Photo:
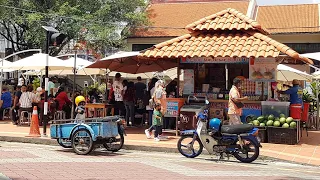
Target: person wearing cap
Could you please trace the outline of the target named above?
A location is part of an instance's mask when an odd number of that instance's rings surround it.
[[[6,109],[11,107],[12,103],[12,97],[10,92],[9,92],[7,87],[5,86],[3,86],[2,91],[2,93],[0,103],[0,120],[4,119],[3,118],[3,111]]]
[[[302,102],[303,90],[300,86],[299,83],[300,82],[296,79],[295,78],[292,82],[293,86],[289,86],[290,88],[288,90],[284,91],[278,91],[278,93],[282,94],[286,94],[290,95],[290,104],[301,104],[302,106],[303,100]]]
[[[121,75],[120,73],[116,73],[115,78],[115,80],[112,86],[114,92],[115,104],[115,114],[117,115],[124,116],[124,105],[123,101],[124,89],[123,85],[121,81]]]

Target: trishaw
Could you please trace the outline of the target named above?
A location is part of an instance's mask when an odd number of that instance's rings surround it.
[[[90,118],[83,120],[76,120],[72,119],[66,120],[54,120],[50,128],[51,139],[57,139],[57,141],[62,147],[67,148],[73,148],[74,152],[80,155],[85,155],[89,153],[94,149],[96,145],[102,144],[108,151],[116,152],[122,148],[124,143],[124,137],[125,133],[123,120],[117,116],[108,116],[110,117],[96,118]]]

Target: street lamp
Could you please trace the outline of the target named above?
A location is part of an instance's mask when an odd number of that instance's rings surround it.
[[[61,45],[66,37],[67,36],[59,32],[59,31],[52,27],[48,26],[42,26],[42,28],[46,30],[46,47],[45,51],[46,55],[45,77],[45,86],[44,103],[43,120],[43,136],[47,136],[46,133],[46,128],[48,120],[47,118],[48,106],[48,91],[49,93],[48,84],[49,80],[48,75],[48,70],[49,52],[49,46],[57,46]]]

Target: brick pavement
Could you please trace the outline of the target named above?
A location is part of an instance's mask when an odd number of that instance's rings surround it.
[[[123,150],[118,153],[111,153],[107,152],[102,149],[98,149],[89,156],[83,156],[75,155],[71,150],[67,150],[57,146],[51,146],[30,144],[1,142],[0,155],[0,179],[9,178],[15,180],[62,179],[75,180],[86,179],[84,180],[121,179],[139,180],[150,179],[232,179],[238,178],[236,180],[277,179],[319,179],[320,175],[320,168],[287,163],[283,163],[259,160],[251,164],[238,163],[237,161],[215,161],[209,156],[204,155],[199,158],[193,159],[185,158],[178,154],[134,151]],[[11,156],[2,156],[2,154],[8,152],[18,155],[17,157]]]
[[[292,145],[274,144],[264,143],[260,154],[266,157],[276,158],[278,159],[295,162],[320,166],[320,132],[314,131],[309,132],[309,137],[307,137],[305,132],[303,132],[303,136],[300,143],[297,145]],[[125,142],[126,148],[138,150],[165,151],[173,152],[177,152],[176,144],[179,137],[173,136],[173,134],[165,134],[169,136],[169,141],[155,142],[151,139],[146,139],[144,133],[144,129],[138,128],[127,128],[127,132],[128,136],[125,137]],[[29,127],[21,127],[12,125],[10,121],[1,121],[0,126],[0,139],[4,139],[1,137],[16,137],[17,141],[24,140],[20,137],[25,137],[29,131]],[[42,143],[44,139],[35,139],[31,142]],[[54,140],[49,144],[53,143],[56,144]],[[48,134],[50,134],[48,127]],[[46,144],[49,142],[47,141],[44,143]],[[49,138],[45,139],[49,140]]]

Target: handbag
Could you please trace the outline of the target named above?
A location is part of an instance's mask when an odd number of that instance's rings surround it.
[[[238,108],[240,109],[244,107],[244,104],[241,102],[236,102],[232,100],[232,101],[237,107]]]
[[[231,98],[232,101],[237,107],[238,108],[240,109],[244,107],[244,104],[241,102],[236,102],[232,99]],[[239,96],[240,95],[240,91],[236,88],[238,92]]]
[[[149,107],[153,109],[155,107],[155,103],[154,98],[151,98],[149,101]]]

